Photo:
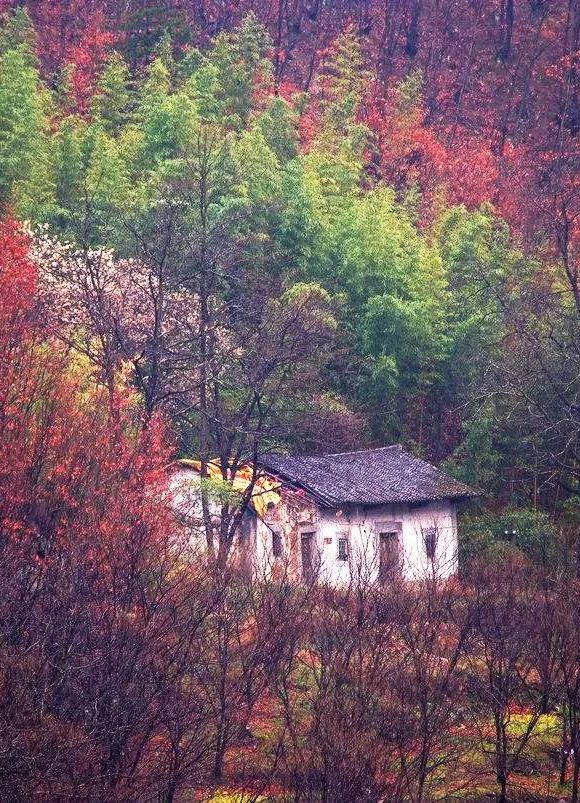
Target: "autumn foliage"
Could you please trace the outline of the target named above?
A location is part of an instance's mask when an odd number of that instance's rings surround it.
[[[580,183],[580,4],[571,0],[275,0],[2,1],[0,7],[0,796],[2,800],[211,800],[223,784],[252,800],[425,802],[480,789],[504,802],[512,795],[580,794],[579,556],[580,440]],[[175,455],[197,458],[203,471],[217,454],[224,477],[268,451],[344,451],[398,441],[482,491],[463,521],[459,579],[380,588],[355,575],[348,590],[289,584],[285,572],[251,581],[234,565],[252,489],[239,501],[226,482],[202,482],[199,521],[210,554],[195,552],[169,490],[169,469]]]
[[[113,42],[126,51],[133,68],[144,63],[165,32],[171,34],[176,50],[207,43],[207,39],[236,25],[252,10],[272,36],[276,86],[284,97],[289,86],[309,91],[331,42],[349,26],[359,35],[375,87],[368,97],[367,112],[380,143],[389,140],[389,148],[380,148],[387,175],[406,166],[409,180],[418,179],[425,190],[435,180],[434,171],[451,186],[452,199],[475,204],[491,197],[512,223],[527,236],[539,212],[554,217],[553,198],[573,191],[574,179],[568,168],[578,157],[578,91],[579,14],[576,2],[481,2],[410,0],[398,3],[329,3],[192,2],[134,3],[124,6],[102,0],[88,3],[43,2],[27,4],[40,39],[39,50],[48,76],[71,70],[76,109],[83,113],[108,49]],[[410,120],[408,112],[399,120],[392,101],[402,83],[413,75],[422,77],[421,97]],[[5,10],[15,4],[4,2]]]
[[[127,389],[111,398],[93,382],[84,364],[54,343],[35,317],[35,270],[28,257],[27,236],[15,222],[7,219],[2,225],[0,248],[0,286],[1,300],[0,439],[3,458],[0,473],[0,530],[2,534],[2,586],[1,623],[3,796],[14,797],[91,794],[81,778],[100,777],[90,788],[110,799],[118,793],[101,791],[127,782],[123,776],[152,737],[150,724],[158,713],[159,697],[146,697],[145,689],[161,669],[154,655],[171,647],[171,610],[185,599],[178,589],[180,545],[166,499],[166,464],[169,454],[161,421],[151,421],[146,431],[141,429],[138,408]],[[172,570],[176,580],[170,589],[163,578]],[[139,782],[147,776],[147,769],[138,769]],[[63,751],[62,760],[55,762],[55,751]]]

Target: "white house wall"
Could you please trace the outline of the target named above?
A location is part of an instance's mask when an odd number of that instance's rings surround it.
[[[282,502],[269,511],[264,521],[257,519],[255,550],[256,571],[258,575],[267,579],[273,576],[283,574],[296,581],[300,580],[302,574],[300,562],[300,535],[302,531],[316,532],[318,537],[320,518],[320,512],[317,506],[306,496],[282,490]],[[281,535],[282,543],[282,555],[278,558],[274,557],[272,548],[273,542],[272,534],[274,530]]]
[[[407,580],[419,579],[429,576],[434,572],[442,579],[457,573],[457,522],[455,505],[451,502],[441,502],[413,508],[406,505],[359,508],[338,515],[336,510],[321,510],[316,531],[316,544],[320,557],[320,580],[333,585],[348,585],[352,577],[357,575],[370,582],[377,581],[379,570],[379,534],[389,522],[394,529],[400,529],[399,543],[403,578]],[[425,549],[424,530],[433,527],[437,529],[437,539],[435,560],[429,560]],[[340,560],[338,556],[338,539],[345,536],[349,539],[349,561]]]
[[[427,576],[435,571],[440,578],[449,577],[457,572],[457,561],[458,541],[456,507],[452,502],[439,502],[420,507],[411,508],[403,520],[403,551],[404,555],[403,574],[406,579],[414,579]],[[433,564],[427,557],[424,540],[424,531],[433,527],[437,529],[436,555]]]
[[[203,520],[203,512],[200,487],[201,479],[199,474],[195,469],[183,468],[174,471],[170,479],[170,487],[172,494],[174,508],[187,532],[192,557],[201,554],[206,554],[207,550],[206,530]],[[239,558],[248,558],[251,566],[255,569],[255,525],[249,535],[247,547],[249,551],[248,555],[237,550],[238,544],[234,542],[234,553]],[[208,502],[213,525],[217,530],[220,519],[220,506],[218,502],[210,499]]]
[[[170,489],[172,493],[174,508],[182,520],[183,525],[187,528],[192,551],[205,549],[206,541],[203,523],[199,473],[189,468],[173,470],[170,480]]]

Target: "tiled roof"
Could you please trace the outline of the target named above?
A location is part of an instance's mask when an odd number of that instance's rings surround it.
[[[264,455],[259,462],[263,468],[309,493],[323,506],[334,507],[346,504],[365,505],[424,502],[448,499],[463,499],[476,496],[477,492],[468,486],[454,479],[430,464],[403,450],[400,444],[388,447],[320,456],[284,456],[273,454]]]

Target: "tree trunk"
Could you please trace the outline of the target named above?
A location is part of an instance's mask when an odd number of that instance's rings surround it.
[[[497,713],[494,715],[495,723],[495,745],[496,753],[495,758],[496,778],[500,791],[498,798],[499,803],[506,803],[507,799],[507,763],[505,726],[503,722],[503,713]]]
[[[216,780],[221,779],[223,774],[223,761],[225,752],[224,745],[224,741],[221,734],[218,734],[218,739],[217,739],[215,755],[214,760],[213,775]]]
[[[580,795],[580,746],[578,714],[576,700],[571,706],[571,717],[569,721],[569,744],[570,748],[569,753],[572,757],[573,766],[571,796],[571,803],[578,803]]]
[[[507,61],[510,56],[514,21],[514,0],[506,0],[505,7],[503,33],[502,42],[497,54],[498,61]]]
[[[562,722],[561,755],[560,768],[560,775],[559,782],[561,786],[565,785],[566,781],[568,764],[569,752],[568,727],[568,722],[565,703],[563,707]]]
[[[580,754],[575,752],[574,756],[573,771],[572,783],[571,796],[571,803],[578,803],[579,799],[580,789]]]
[[[410,58],[415,58],[418,50],[419,29],[419,25],[421,9],[421,0],[413,0],[411,10],[411,15],[407,32],[405,51]]]

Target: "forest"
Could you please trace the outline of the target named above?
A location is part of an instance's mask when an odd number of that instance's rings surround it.
[[[265,802],[579,801],[580,797],[580,12],[575,0],[32,0],[0,1],[0,795],[4,800],[52,800]],[[382,588],[360,575],[344,590],[267,578],[248,584],[230,558],[258,476],[241,496],[231,491],[235,474],[267,452],[323,454],[398,443],[479,492],[461,514],[458,577]],[[205,516],[209,555],[193,555],[172,503],[167,470],[178,457],[200,459],[204,499],[220,503],[221,517]],[[223,468],[223,482],[209,479],[210,459]]]

